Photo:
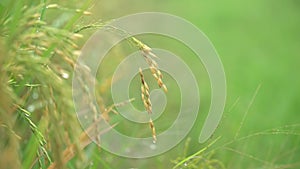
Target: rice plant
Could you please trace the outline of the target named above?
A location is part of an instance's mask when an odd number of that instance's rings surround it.
[[[254,101],[254,96],[238,124],[236,132],[227,130],[228,128],[236,130],[232,123],[237,121],[229,121],[224,117],[222,123],[226,124],[227,128],[219,127],[215,135],[229,135],[234,133],[232,138],[226,139],[220,138],[209,140],[207,144],[201,145],[193,143],[188,139],[166,156],[162,155],[151,159],[141,160],[120,158],[109,153],[92,143],[92,138],[99,144],[102,144],[98,137],[112,128],[100,130],[97,125],[105,120],[110,121],[112,116],[118,116],[117,107],[123,106],[135,100],[141,101],[144,109],[148,112],[150,129],[148,137],[152,132],[153,142],[159,141],[156,135],[161,132],[159,124],[151,118],[153,106],[150,99],[151,85],[149,81],[154,80],[155,84],[166,93],[173,89],[165,84],[169,79],[164,77],[156,61],[159,57],[154,54],[151,48],[136,37],[130,36],[127,40],[135,49],[139,50],[148,65],[149,75],[143,70],[139,70],[139,84],[142,88],[136,88],[135,91],[139,97],[124,101],[120,103],[110,103],[103,93],[109,90],[111,79],[102,80],[96,79],[96,86],[101,86],[100,92],[96,94],[97,103],[103,114],[98,114],[92,102],[87,97],[88,106],[94,110],[93,122],[84,132],[81,128],[76,116],[72,96],[72,75],[82,46],[92,33],[105,25],[105,21],[94,21],[90,9],[94,4],[94,0],[82,1],[75,0],[67,1],[44,0],[38,1],[14,1],[2,0],[0,4],[0,73],[0,144],[0,168],[6,169],[33,168],[53,169],[58,168],[123,168],[125,163],[137,167],[137,163],[146,168],[185,168],[194,169],[211,168],[215,169],[232,168],[299,168],[298,156],[299,152],[299,124],[291,124],[251,133],[244,132],[243,128],[246,124],[248,116],[252,116],[249,109]],[[87,88],[83,83],[91,79],[88,74],[88,70],[83,64],[80,68],[82,75],[82,88]],[[128,33],[113,27],[107,27],[107,31],[123,36]],[[127,132],[136,133],[136,128],[125,128]],[[112,120],[112,127],[116,127],[118,123]],[[224,116],[230,116],[229,112]]]
[[[103,102],[99,102],[100,107],[104,107],[101,117],[95,116],[94,123],[87,129],[86,133],[82,131],[76,117],[72,101],[71,86],[71,77],[79,53],[80,45],[84,36],[80,33],[88,29],[96,29],[102,27],[103,24],[95,23],[84,25],[78,25],[77,21],[91,14],[88,9],[90,2],[79,3],[77,8],[69,8],[63,4],[53,3],[47,3],[47,1],[35,2],[20,1],[18,2],[6,2],[1,5],[1,40],[1,81],[1,103],[0,107],[1,139],[1,167],[6,168],[65,168],[70,160],[76,156],[81,161],[74,164],[76,168],[81,168],[84,164],[84,157],[81,151],[92,142],[88,135],[95,132],[98,135],[106,131],[98,131],[95,125],[103,119],[107,120],[109,112],[115,112],[114,107],[121,106],[127,102],[105,106]],[[151,53],[150,48],[135,38],[130,39],[137,43],[137,47],[143,52],[145,57]],[[64,19],[47,17],[48,13],[55,11],[59,17],[64,15],[62,14],[68,13],[68,19],[57,25],[56,22]],[[160,86],[167,90],[161,79],[161,73],[156,78]],[[153,133],[155,139],[155,129],[153,123],[150,122]],[[160,73],[157,68],[150,65],[156,72]],[[101,96],[97,95],[98,100],[104,100]],[[83,74],[86,68],[82,67]],[[95,109],[93,104],[89,105]],[[83,83],[81,87],[85,87]]]
[[[71,76],[79,50],[78,44],[82,35],[74,32],[76,20],[89,14],[86,10],[90,2],[85,2],[77,9],[62,8],[59,4],[49,4],[44,1],[40,3],[34,2],[21,1],[13,2],[14,1],[1,4],[1,51],[1,86],[1,144],[1,167],[9,168],[46,168],[51,165],[57,168],[64,168],[70,157],[70,150],[80,156],[82,147],[87,141],[78,124],[74,111],[71,92]],[[70,13],[70,19],[60,26],[52,26],[54,20],[47,19],[47,12],[51,10],[57,10],[57,12],[63,13],[68,9]]]

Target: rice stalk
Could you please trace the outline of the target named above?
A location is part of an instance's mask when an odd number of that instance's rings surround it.
[[[147,111],[149,115],[152,114],[152,105],[150,99],[149,87],[147,83],[144,78],[144,76],[142,72],[142,70],[143,69],[139,68],[139,72],[141,81],[141,95],[144,106]]]
[[[156,80],[158,84],[158,86],[164,90],[164,92],[166,92],[168,91],[166,86],[163,82],[162,80],[163,76],[158,67],[158,65],[154,58],[159,58],[153,53],[151,48],[134,37],[133,37],[131,38],[134,43],[140,50],[142,55],[145,59],[147,63],[148,64],[150,69],[153,76]]]
[[[152,111],[152,106],[150,98],[149,89],[149,88],[144,78],[144,76],[141,68],[139,68],[139,72],[141,81],[141,94],[142,100],[144,104],[144,106],[150,117],[149,118],[149,122],[150,128],[152,133],[153,143],[156,143],[157,140],[156,135],[155,127],[151,117]]]
[[[58,28],[51,26],[43,16],[46,10],[45,3],[35,6],[28,2],[19,1],[13,4],[14,7],[8,8],[7,16],[1,19],[1,35],[5,43],[0,45],[8,49],[5,52],[7,56],[1,67],[4,73],[7,77],[3,82],[8,85],[6,90],[11,92],[10,97],[13,103],[7,102],[11,108],[6,111],[8,117],[2,119],[1,125],[11,129],[12,133],[16,133],[21,140],[18,143],[27,155],[15,156],[16,165],[21,163],[24,168],[29,168],[38,166],[44,168],[54,160],[58,168],[64,168],[62,157],[64,148],[72,144],[77,146],[78,139],[80,128],[75,115],[71,97],[70,82],[70,75],[73,70],[79,49],[77,42],[82,36],[71,31],[71,24],[70,24],[70,30]],[[76,10],[77,13],[86,14],[83,10]],[[81,17],[77,15],[70,23],[74,24],[76,18]],[[16,118],[17,113],[24,118]],[[8,119],[17,119],[9,123]],[[31,134],[28,134],[27,130],[31,130]],[[38,160],[39,164],[34,163]],[[6,168],[5,166],[0,166]]]

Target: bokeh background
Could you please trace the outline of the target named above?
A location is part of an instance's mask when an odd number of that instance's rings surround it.
[[[300,19],[299,2],[294,0],[283,1],[279,0],[274,1],[268,0],[240,1],[236,0],[224,1],[197,1],[193,0],[181,1],[114,1],[103,1],[96,4],[93,10],[104,20],[111,19],[139,12],[165,12],[179,16],[191,22],[206,34],[215,47],[223,63],[227,79],[227,102],[224,117],[215,135],[221,135],[224,142],[232,140],[241,127],[239,135],[245,136],[271,129],[299,123],[300,80],[298,76],[300,60],[299,55],[300,40],[299,42]],[[274,168],[278,167],[297,168],[299,165],[287,165],[290,163],[294,163],[299,155],[299,137],[290,135],[272,133],[268,135],[262,134],[254,138],[250,138],[233,144],[237,152],[226,150],[219,151],[215,154],[226,164],[227,168]],[[196,140],[209,105],[209,82],[204,69],[193,65],[193,54],[183,45],[163,37],[149,38],[145,35],[141,39],[152,47],[165,48],[179,55],[186,61],[197,76],[201,94],[201,106],[198,121],[200,125],[193,128],[190,134],[192,144],[189,149],[189,153],[195,152],[201,148]],[[160,156],[157,162],[153,162],[149,159],[143,160],[134,160],[133,164],[127,165],[133,167],[140,162],[140,168],[163,168],[160,163],[167,163],[171,157],[180,156],[180,151],[183,147],[178,146],[176,150],[171,151]],[[122,163],[130,163],[128,159],[121,159]],[[294,127],[288,130],[294,131]]]
[[[38,143],[34,141],[36,136],[36,130],[27,124],[26,117],[22,118],[13,113],[17,107],[7,105],[15,105],[15,98],[10,95],[11,90],[14,96],[24,96],[28,91],[39,94],[39,101],[44,103],[52,99],[58,102],[55,108],[41,107],[42,111],[33,111],[29,117],[45,137],[47,143],[45,147],[50,157],[56,160],[61,158],[62,151],[76,141],[76,134],[69,141],[69,135],[79,133],[71,120],[76,121],[72,106],[71,87],[71,78],[59,84],[43,67],[35,68],[35,59],[24,59],[20,57],[8,59],[7,56],[14,56],[14,50],[20,48],[18,38],[24,34],[33,35],[34,31],[25,32],[27,27],[18,27],[18,24],[11,24],[8,30],[5,21],[4,11],[13,11],[19,14],[10,13],[19,25],[25,24],[22,20],[22,12],[16,12],[25,4],[33,9],[37,6],[38,11],[44,12],[43,20],[53,27],[68,30],[72,30],[70,25],[75,25],[73,30],[83,25],[88,25],[93,23],[102,24],[123,16],[140,12],[165,12],[182,17],[193,24],[205,33],[215,47],[224,66],[227,82],[227,99],[223,118],[212,138],[203,144],[198,144],[198,137],[210,105],[210,83],[206,70],[191,50],[183,44],[171,38],[155,35],[144,35],[136,36],[139,40],[153,48],[159,48],[169,50],[184,60],[194,73],[200,89],[201,103],[196,123],[186,138],[170,151],[155,157],[144,159],[130,159],[114,155],[100,148],[94,143],[89,144],[83,152],[68,161],[66,168],[74,168],[141,169],[172,168],[180,161],[199,151],[204,150],[209,143],[220,137],[214,144],[202,153],[192,158],[178,168],[204,168],[211,163],[212,168],[262,168],[266,169],[283,168],[300,169],[300,80],[299,76],[300,54],[300,0],[261,0],[243,1],[239,0],[217,1],[188,0],[184,1],[158,0],[145,1],[131,0],[122,1],[112,0],[91,1],[87,3],[74,0],[61,2],[52,0],[37,2],[26,1],[10,3],[6,0],[2,0],[0,8],[2,28],[0,33],[1,37],[0,42],[1,47],[0,62],[1,78],[3,82],[1,86],[0,122],[1,126],[0,133],[0,150],[6,150],[1,152],[0,168],[13,168],[5,165],[8,160],[16,159],[16,165],[25,168],[48,168],[47,157],[39,158]],[[100,83],[97,91],[101,96],[105,105],[113,104],[110,91],[111,77],[117,65],[128,55],[137,49],[125,41],[118,45],[108,54],[99,68],[97,78]],[[180,93],[174,80],[165,73],[165,82],[169,89],[167,94],[168,104],[163,115],[159,119],[154,121],[158,133],[163,131],[170,126],[176,117],[180,98]],[[111,114],[110,119],[113,123],[118,122],[117,130],[125,134],[142,137],[149,137],[151,133],[148,124],[137,124],[129,122],[118,115]],[[138,74],[132,81],[130,88],[130,96],[137,99],[132,103],[139,109],[143,109],[142,103],[140,99],[140,87]],[[53,42],[64,52],[69,50],[59,38],[63,39],[69,35],[65,32],[53,31],[61,33],[58,39],[47,39],[39,39],[33,44],[43,41],[42,45]],[[60,57],[51,58],[48,52],[51,71],[73,70],[65,65],[61,66],[62,61]],[[89,5],[86,10],[92,13],[85,17],[80,17],[70,9]],[[80,32],[84,36],[78,43],[79,50],[88,39],[97,29],[93,29]],[[8,80],[24,70],[17,66],[21,63],[25,65],[24,77],[31,77],[19,82],[17,75],[14,83]],[[39,10],[42,3],[49,4],[58,4],[66,8]],[[17,103],[22,107],[26,108],[37,100],[30,97]],[[28,83],[40,83],[48,88],[37,88],[33,86],[19,87]],[[21,33],[11,38],[5,34],[14,35],[20,28]],[[156,82],[149,80],[149,85],[155,89]],[[7,60],[11,63],[21,58],[18,64],[5,64]],[[2,8],[6,4],[11,4],[12,8]],[[150,72],[145,71],[145,77],[151,77]],[[19,139],[12,139],[15,135],[20,135]],[[22,42],[27,42],[20,38]]]

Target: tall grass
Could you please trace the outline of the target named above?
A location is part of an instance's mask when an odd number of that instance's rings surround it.
[[[84,6],[77,9],[70,9],[70,18],[62,26],[56,27],[51,24],[56,20],[47,20],[47,14],[48,10],[57,10],[61,14],[65,12],[56,4],[47,4],[45,0],[40,3],[32,1],[12,1],[2,4],[0,25],[1,39],[1,105],[0,109],[1,123],[1,168],[43,168],[47,168],[51,163],[55,163],[57,168],[64,168],[66,162],[64,156],[65,149],[69,147],[74,147],[74,150],[80,154],[80,136],[81,130],[78,124],[74,111],[71,92],[71,76],[75,61],[78,55],[79,46],[77,44],[82,35],[74,33],[76,20],[85,16],[88,3],[79,5]]]
[[[94,30],[103,26],[103,23],[95,22],[89,23],[91,1],[81,2],[77,1],[59,2],[43,0],[38,1],[0,1],[0,81],[0,146],[0,167],[5,169],[32,168],[121,168],[129,164],[133,166],[141,166],[145,168],[188,168],[192,169],[205,168],[296,168],[300,166],[298,161],[300,136],[299,131],[299,124],[285,126],[248,134],[242,133],[245,122],[250,115],[247,109],[233,137],[228,140],[222,137],[205,145],[198,145],[187,141],[185,145],[181,144],[167,155],[162,155],[151,159],[141,160],[121,158],[99,149],[81,129],[77,120],[72,100],[71,87],[71,77],[80,48],[88,36],[84,36],[88,29]],[[150,48],[134,37],[128,40],[140,50],[148,63],[151,73],[159,87],[166,91],[166,87],[162,80],[162,75],[154,59],[156,56],[152,53]],[[103,95],[97,94],[97,100],[103,110],[102,118],[96,118],[93,124],[86,131],[94,134],[96,124],[103,119],[108,120],[111,112],[115,112],[114,108],[130,102],[128,100],[123,103],[107,106]],[[144,83],[141,90],[135,90],[143,94],[141,99],[146,109],[151,113],[152,106],[149,100],[149,86]],[[150,118],[150,125],[154,141],[156,134],[154,123]],[[221,125],[215,135],[225,135],[233,131],[223,131]],[[222,122],[226,125],[231,122],[224,118]],[[109,81],[103,82],[97,81],[105,86]],[[134,132],[138,130],[134,128],[129,131]],[[95,132],[101,134],[106,130]],[[81,24],[86,19],[86,24]]]
[[[1,91],[0,120],[1,126],[0,130],[1,134],[1,164],[1,168],[64,168],[70,166],[77,168],[82,168],[85,163],[82,150],[92,142],[88,135],[96,131],[97,135],[105,131],[98,131],[96,124],[103,119],[108,120],[108,112],[115,112],[114,107],[126,104],[127,102],[116,104],[106,107],[102,101],[102,96],[97,95],[100,105],[103,109],[103,113],[101,117],[95,119],[94,123],[87,129],[86,133],[82,131],[76,118],[71,91],[71,78],[79,52],[80,46],[83,36],[81,32],[87,29],[96,29],[104,25],[97,23],[85,25],[78,25],[78,20],[91,14],[87,10],[90,4],[90,1],[79,3],[77,7],[69,8],[58,3],[49,3],[45,0],[39,3],[28,1],[8,2],[1,4],[1,42],[1,55],[0,59],[1,69]],[[151,54],[150,48],[135,38],[131,38],[131,41],[135,42],[137,47],[143,52],[145,57]],[[160,86],[167,90],[161,79],[162,77],[160,73],[156,78]],[[82,162],[69,163],[74,156]],[[54,11],[58,17],[53,19],[51,15],[46,15]],[[159,73],[157,66],[149,65]],[[151,127],[155,134],[153,121]]]

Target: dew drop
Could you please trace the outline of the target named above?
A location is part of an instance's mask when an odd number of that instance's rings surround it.
[[[29,105],[27,109],[28,109],[29,112],[33,112],[35,110],[35,106],[33,105]]]
[[[68,79],[69,78],[69,74],[64,72],[63,71],[62,76],[64,79]]]

